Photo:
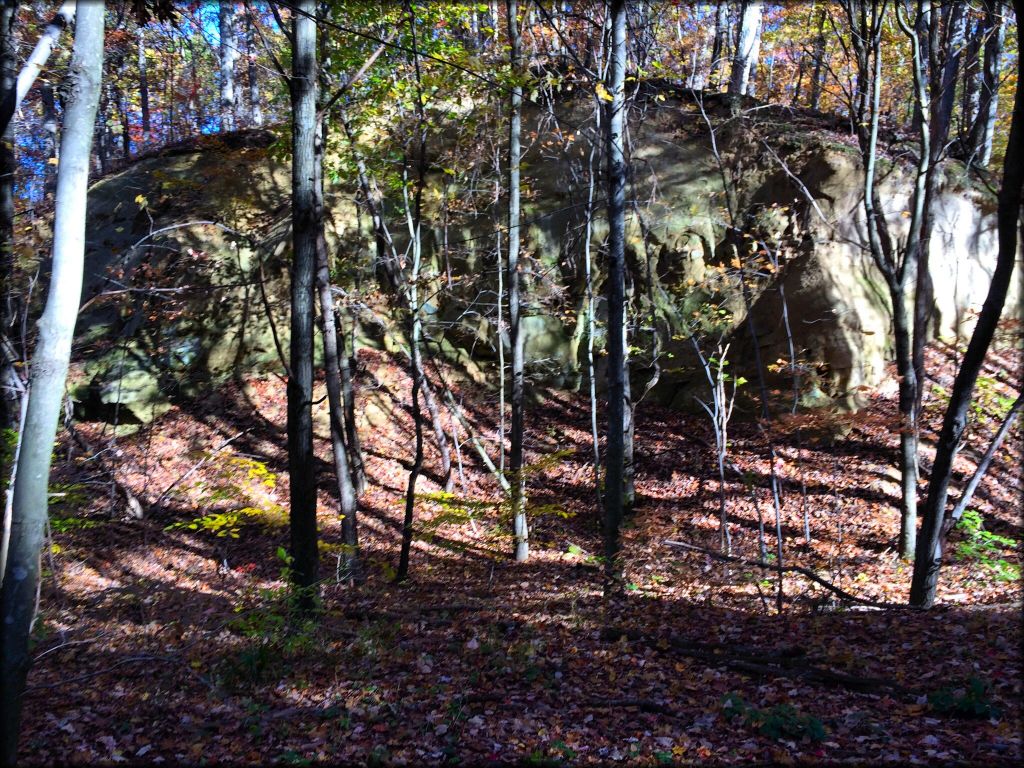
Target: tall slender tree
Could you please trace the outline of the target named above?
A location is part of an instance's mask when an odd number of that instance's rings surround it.
[[[254,47],[254,38],[255,32],[252,17],[253,10],[247,6],[245,14],[245,33],[246,51],[250,125],[254,127],[261,127],[263,123],[263,115],[261,101],[260,85],[258,77]]]
[[[823,74],[825,70],[825,51],[826,47],[825,28],[827,17],[827,9],[823,4],[817,14],[817,30],[813,50],[813,67],[811,79],[810,101],[809,105],[812,110],[818,110],[823,86]]]
[[[317,110],[314,165],[315,225],[317,237],[316,285],[319,299],[329,412],[331,442],[343,535],[344,553],[344,576],[349,579],[356,579],[358,538],[356,517],[357,499],[353,480],[346,426],[342,365],[343,350],[339,349],[343,331],[339,328],[338,317],[335,308],[326,238],[324,228],[324,155],[327,139],[327,122],[322,108]],[[321,79],[326,75],[322,67],[318,74]],[[326,58],[321,51],[320,61]]]
[[[292,196],[293,258],[291,269],[291,308],[290,367],[287,394],[287,421],[290,492],[291,567],[300,607],[308,613],[315,605],[318,564],[316,511],[317,505],[314,465],[312,411],[314,286],[316,254],[318,244],[315,164],[316,160],[317,78],[316,51],[317,29],[315,0],[298,0],[292,26],[292,76],[290,82],[293,126]]]
[[[728,3],[723,0],[718,0],[716,4],[713,42],[712,46],[709,79],[709,84],[712,89],[717,91],[721,85],[721,74],[727,54],[728,42],[728,20],[729,10]]]
[[[520,189],[521,119],[523,88],[521,81],[521,46],[517,0],[508,0],[507,15],[512,83],[510,96],[508,237],[508,287],[511,353],[511,417],[509,466],[511,477],[511,501],[515,545],[514,558],[521,562],[528,559],[529,548],[526,506],[525,478],[523,472],[524,412],[524,341],[521,323],[521,302],[519,261],[520,239]]]
[[[236,9],[234,0],[219,0],[219,53],[220,75],[219,87],[220,97],[220,131],[230,131],[235,129],[236,125],[237,97],[236,93],[235,64],[239,56],[239,52],[236,25]]]
[[[936,449],[927,496],[922,515],[922,530],[918,542],[910,598],[911,605],[929,607],[934,603],[945,541],[954,522],[946,509],[953,464],[964,432],[974,387],[1003,310],[1011,282],[1017,252],[1024,181],[1024,81],[1018,78],[1007,148],[1003,168],[1003,183],[999,195],[997,215],[998,255],[988,293],[956,378],[944,418]],[[1024,1],[1015,0],[1014,6],[1019,19],[1024,13]],[[1024,44],[1024,34],[1018,24],[1018,46]]]
[[[897,12],[897,20],[911,44],[914,99],[919,108],[915,122],[918,148],[907,222],[907,233],[901,247],[886,216],[879,187],[878,164],[883,62],[882,38],[886,25],[887,6],[865,0],[844,0],[842,6],[849,26],[857,78],[852,110],[862,162],[866,249],[887,285],[892,314],[892,329],[899,386],[899,465],[901,477],[901,496],[899,550],[902,557],[912,558],[914,553],[917,515],[919,429],[918,424],[920,371],[915,365],[915,318],[922,314],[914,304],[925,300],[925,292],[914,289],[923,243],[930,239],[927,212],[927,180],[932,161],[930,124],[931,108],[925,68],[926,52],[921,30],[927,33],[928,25]],[[928,275],[922,275],[917,285],[924,285]]]
[[[16,111],[45,65],[63,30],[72,24],[75,18],[76,6],[75,0],[65,0],[43,30],[33,50],[19,72],[13,88],[6,88],[0,101],[0,133],[5,134]],[[11,13],[5,26],[4,33],[10,45],[14,45],[11,36],[17,4],[13,2],[8,2],[8,9]]]
[[[144,138],[143,142],[148,141],[151,130],[151,121],[146,40],[146,29],[143,25],[139,27],[138,34],[137,47],[138,67],[139,101],[142,130]]]
[[[423,364],[422,345],[423,325],[420,292],[420,284],[422,264],[422,234],[423,196],[426,172],[426,146],[428,123],[424,107],[424,94],[417,35],[416,8],[410,0],[406,0],[406,10],[408,15],[411,45],[411,57],[414,75],[415,135],[416,181],[412,182],[409,176],[408,152],[403,159],[403,199],[411,249],[411,262],[406,294],[408,308],[410,373],[413,381],[412,392],[412,413],[414,421],[415,443],[413,461],[407,485],[399,564],[395,581],[402,581],[408,576],[413,530],[416,484],[424,461],[423,417],[419,397],[427,392],[427,380]],[[416,188],[410,200],[409,190],[413,183]]]
[[[985,17],[978,34],[984,38],[980,91],[978,99],[979,105],[968,135],[966,156],[968,165],[987,167],[991,158],[998,104],[998,95],[1000,62],[1005,38],[1004,4],[999,0],[985,0]]]
[[[728,94],[735,96],[747,95],[750,85],[750,73],[756,66],[759,58],[763,4],[760,0],[747,0],[742,7],[735,54],[733,60]]]
[[[0,137],[0,429],[15,429],[18,421],[20,380],[15,365],[17,361],[9,336],[15,323],[11,293],[14,279],[14,177],[16,166],[14,131],[9,119],[3,127]],[[17,0],[1,0],[0,5],[0,105],[15,97],[17,52],[14,39],[17,10]],[[0,462],[0,470],[6,478],[9,469]],[[9,521],[5,520],[4,535],[8,532]]]
[[[607,103],[606,135],[608,200],[607,215],[609,228],[607,293],[608,309],[607,371],[609,427],[607,442],[605,489],[605,545],[606,591],[615,589],[621,581],[619,557],[620,543],[620,528],[625,509],[624,487],[625,439],[628,405],[626,401],[627,352],[624,330],[625,314],[625,196],[627,173],[624,150],[625,76],[627,51],[626,40],[626,0],[611,0],[610,8],[611,30],[610,62],[607,89],[611,99]]]
[[[35,613],[35,599],[40,577],[40,555],[47,518],[49,471],[80,301],[84,267],[86,211],[90,153],[99,98],[104,44],[104,3],[84,1],[78,4],[73,49],[66,83],[60,165],[57,188],[51,273],[46,305],[38,326],[37,345],[32,357],[28,399],[14,495],[11,534],[0,605],[0,761],[10,766],[15,763],[24,685],[30,662],[28,640]]]

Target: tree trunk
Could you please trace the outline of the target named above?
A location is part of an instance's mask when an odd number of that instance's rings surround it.
[[[750,70],[756,66],[759,54],[763,5],[762,0],[750,0],[743,5],[737,40],[737,47],[732,64],[731,77],[728,93],[734,96],[742,96],[747,94],[750,80]]]
[[[346,420],[339,346],[340,331],[337,324],[324,225],[323,162],[327,138],[325,121],[319,120],[317,127],[314,167],[315,223],[317,234],[316,265],[316,284],[320,307],[326,386],[328,397],[331,443],[342,528],[343,552],[343,578],[347,580],[358,578],[358,556],[357,502],[346,437]]]
[[[234,0],[219,0],[219,32],[220,36],[219,55],[220,77],[219,85],[220,93],[220,128],[221,132],[234,130],[236,126],[235,118],[237,103],[234,67],[239,54],[237,36],[235,27],[236,19],[236,12]]]
[[[918,460],[918,430],[916,405],[918,384],[911,347],[911,320],[903,304],[906,291],[890,292],[893,305],[893,329],[896,352],[896,363],[899,380],[899,392],[898,403],[900,419],[899,430],[899,467],[901,475],[901,524],[899,538],[899,551],[902,558],[908,559],[914,556],[917,528]]]
[[[349,452],[346,442],[345,412],[338,340],[340,334],[336,322],[326,247],[326,243],[321,233],[317,249],[317,286],[319,295],[322,324],[324,353],[332,448],[339,500],[339,510],[342,522],[342,537],[345,548],[343,556],[345,578],[355,578],[357,574],[358,556],[357,500],[349,460]]]
[[[505,420],[506,390],[505,340],[504,321],[504,304],[505,292],[504,283],[505,269],[503,257],[501,229],[498,223],[499,217],[498,208],[501,190],[499,153],[496,152],[495,161],[494,203],[495,219],[496,289],[496,329],[498,376],[498,427],[497,431],[498,455],[498,468],[504,474],[506,470]]]
[[[177,97],[177,74],[175,70],[175,64],[183,58],[180,47],[175,46],[173,42],[169,42],[162,58],[167,71],[164,88],[164,100],[167,106],[167,116],[164,125],[163,139],[167,142],[172,143],[176,134],[175,128],[178,111],[176,107]],[[187,113],[185,122],[187,125]]]
[[[627,172],[624,153],[624,85],[626,62],[626,15],[625,0],[611,0],[610,8],[612,40],[608,86],[612,99],[608,106],[606,141],[607,145],[608,209],[607,215],[609,227],[607,295],[608,313],[607,367],[609,423],[606,461],[605,546],[606,591],[614,591],[621,580],[619,557],[620,541],[619,531],[624,512],[624,435],[627,427],[626,412],[626,350],[624,334],[625,309],[625,193]]]
[[[121,125],[121,143],[122,155],[126,165],[130,161],[131,151],[130,122],[128,111],[124,96],[119,87],[113,85],[113,92],[119,120]]]
[[[246,16],[246,50],[248,87],[250,118],[250,125],[254,127],[261,127],[263,123],[263,118],[261,100],[253,42],[255,32],[251,15],[251,9],[247,9]]]
[[[24,386],[17,370],[18,356],[9,337],[17,322],[14,294],[14,173],[16,166],[14,155],[14,128],[9,122],[0,141],[0,430],[17,430]],[[1,0],[0,5],[0,103],[5,102],[14,89],[17,54],[14,42],[14,23],[17,16],[17,3],[13,0]],[[11,497],[13,488],[9,482],[3,501],[3,527],[0,533],[0,580],[2,580],[8,544],[10,539]],[[0,476],[5,480],[11,476],[12,457],[4,451],[0,456]],[[47,164],[46,175],[56,171],[55,166]],[[44,182],[44,194],[48,185]]]
[[[523,474],[524,408],[524,341],[521,328],[521,316],[520,277],[518,264],[520,244],[520,149],[522,86],[516,79],[512,85],[510,101],[509,154],[508,257],[507,263],[511,352],[511,428],[510,459],[511,503],[514,537],[514,557],[517,562],[527,561],[529,554],[529,543],[526,510],[525,478]],[[517,0],[509,0],[507,7],[507,18],[510,47],[510,66],[513,79],[520,77],[520,42]]]
[[[109,169],[110,139],[110,132],[108,126],[108,111],[110,106],[109,89],[109,83],[102,88],[96,124],[94,128],[96,135],[96,165],[99,175],[106,175]]]
[[[49,291],[31,367],[29,400],[25,421],[15,490],[10,544],[2,588],[2,620],[0,624],[0,736],[0,763],[15,764],[24,683],[30,664],[29,641],[40,574],[40,554],[47,517],[49,471],[81,293],[83,275],[87,190],[90,153],[100,89],[104,43],[104,3],[83,1],[79,7],[68,79],[69,86],[65,106],[61,158],[55,214],[53,254]]]
[[[201,86],[197,68],[197,57],[195,49],[190,39],[186,38],[186,42],[189,49],[190,73],[190,86],[188,103],[189,111],[193,119],[195,134],[200,132],[205,121],[203,100],[199,96]]]
[[[976,22],[967,36],[967,43],[964,55],[962,98],[960,133],[961,147],[959,157],[964,159],[968,150],[967,142],[970,130],[976,119],[980,104],[981,54],[983,43],[984,18]]]
[[[423,421],[419,398],[426,381],[421,348],[422,324],[419,296],[419,284],[422,261],[422,197],[425,185],[427,122],[424,107],[424,97],[417,44],[415,7],[408,2],[409,21],[413,67],[415,74],[415,102],[417,146],[417,175],[414,199],[409,201],[408,164],[403,162],[403,185],[404,205],[412,252],[412,262],[407,291],[409,315],[410,374],[413,380],[412,395],[412,415],[414,420],[415,440],[414,457],[408,480],[399,564],[396,575],[396,581],[407,579],[413,535],[413,521],[417,480],[421,471],[424,457],[423,432]],[[437,415],[435,425],[440,422]]]
[[[423,421],[419,397],[423,382],[422,367],[420,356],[420,328],[417,289],[414,283],[410,288],[410,311],[412,312],[410,324],[410,371],[413,378],[412,397],[412,413],[414,421],[415,444],[413,461],[408,480],[405,502],[399,563],[394,580],[403,582],[408,576],[413,530],[416,483],[422,468],[424,455],[423,434]],[[413,273],[418,273],[419,265],[414,261]]]
[[[942,153],[949,133],[956,93],[957,76],[965,40],[966,15],[964,6],[958,2],[947,7],[947,17],[946,40],[942,47],[944,58],[940,72],[932,72],[931,76],[937,87],[932,99],[937,108],[932,127],[932,136],[933,158],[937,159]]]
[[[316,602],[318,561],[312,412],[314,281],[314,270],[317,247],[317,232],[315,183],[317,87],[315,0],[299,0],[292,31],[293,54],[292,77],[290,85],[293,115],[292,216],[294,254],[291,272],[291,325],[287,431],[288,437],[290,489],[291,569],[293,582],[302,611],[312,611]]]
[[[140,27],[138,34],[138,53],[139,87],[140,106],[143,137],[143,144],[148,142],[151,129],[151,122],[149,98],[149,90],[147,68],[147,58],[145,42],[144,28]]]
[[[1002,312],[1011,281],[1016,257],[1022,197],[1024,190],[1024,82],[1017,80],[1015,98],[997,213],[998,247],[997,261],[987,296],[956,378],[939,437],[923,514],[922,532],[918,543],[909,603],[916,606],[929,607],[934,603],[944,541],[951,527],[950,520],[946,518],[946,504],[952,468],[967,421],[967,415],[974,386]],[[1019,19],[1024,12],[1024,2],[1016,0],[1014,4]],[[1018,25],[1018,46],[1024,43],[1024,34]]]
[[[728,3],[723,0],[719,0],[716,4],[714,32],[709,77],[709,86],[716,91],[721,88],[721,72],[725,57],[725,50],[727,31]]]
[[[825,40],[824,29],[826,21],[826,9],[824,5],[819,11],[818,18],[818,31],[815,39],[813,60],[814,64],[811,81],[810,108],[816,112],[819,108],[823,81],[825,48]]]
[[[35,47],[19,73],[14,88],[7,89],[0,104],[0,134],[6,135],[10,123],[17,109],[27,94],[39,73],[45,65],[62,31],[74,22],[76,7],[76,0],[65,0],[55,15],[45,27]],[[14,20],[13,14],[5,32],[9,32]],[[11,0],[4,0],[6,4],[15,5]]]
[[[976,164],[985,168],[990,161],[997,111],[1000,61],[1005,37],[1005,21],[1001,0],[987,0],[984,27],[986,38],[979,101],[979,108],[968,138],[968,165]]]
[[[909,230],[903,260],[903,275],[915,275],[912,317],[905,332],[910,334],[912,376],[901,370],[901,339],[896,340],[897,368],[900,373],[901,445],[901,467],[910,461],[908,442],[912,431],[915,470],[913,485],[904,472],[903,483],[903,515],[899,548],[901,557],[911,559],[914,554],[916,535],[918,423],[922,408],[925,376],[925,348],[929,337],[928,331],[933,312],[933,287],[930,269],[930,250],[933,219],[932,203],[937,187],[937,164],[944,145],[940,100],[942,72],[937,60],[929,60],[929,52],[937,52],[940,13],[928,3],[922,3],[918,23],[903,30],[910,42],[916,114],[922,119],[914,122],[918,133],[918,156],[913,195],[910,202]],[[900,314],[894,309],[894,331],[902,326]],[[905,289],[900,287],[900,296],[904,295]]]
[[[601,463],[598,424],[598,407],[594,357],[594,340],[596,328],[596,322],[592,243],[593,237],[593,224],[597,170],[595,161],[598,156],[598,143],[596,139],[592,139],[588,160],[587,176],[588,182],[584,244],[584,252],[587,352],[587,371],[593,463],[593,479],[595,496],[598,510],[601,505],[601,484],[600,469]],[[596,135],[600,136],[602,108],[599,101],[595,96],[594,118]]]
[[[899,253],[885,217],[877,182],[878,141],[882,77],[882,34],[885,8],[879,4],[847,0],[842,5],[852,32],[851,41],[855,53],[858,85],[853,108],[864,181],[863,201],[868,249],[875,264],[886,280],[892,307],[893,330],[899,386],[901,498],[900,552],[903,557],[912,557],[916,527],[918,464],[918,438],[917,409],[919,380],[914,361],[915,334],[914,319],[919,313],[920,304],[908,309],[907,288],[910,276],[918,273],[922,241],[925,237],[926,186],[931,154],[928,122],[931,111],[923,72],[924,48],[919,25],[910,26],[899,13],[896,21],[910,41],[914,59],[915,103],[922,106],[918,140],[918,164],[910,207],[909,230],[904,248]]]
[[[47,84],[40,87],[40,94],[43,110],[43,131],[44,153],[47,159],[44,175],[43,192],[45,197],[55,198],[56,193],[58,153],[58,124],[55,101],[54,90],[51,85]]]
[[[338,336],[339,344],[339,362],[345,414],[345,430],[350,470],[354,489],[357,499],[364,493],[366,486],[365,468],[357,426],[355,392],[353,377],[353,369],[356,364],[356,348],[355,317],[350,317],[350,327],[351,331],[350,342],[351,349],[346,349],[344,326],[339,316],[336,324],[340,331]]]
[[[623,455],[622,492],[623,516],[631,515],[635,501],[635,433],[634,420],[635,408],[632,400],[629,349],[628,297],[624,297],[624,308],[622,322],[623,367],[622,380],[623,426]]]

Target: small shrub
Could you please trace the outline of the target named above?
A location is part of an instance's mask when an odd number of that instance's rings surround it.
[[[228,624],[228,629],[247,638],[240,651],[225,660],[220,669],[221,679],[228,688],[241,689],[264,684],[288,676],[290,659],[316,651],[318,646],[317,627],[316,621],[297,609],[299,595],[293,586],[272,589],[260,589],[250,594],[254,604],[247,608],[240,605],[234,609],[239,615]],[[278,547],[276,555],[282,562],[281,579],[287,583],[291,578],[292,559],[282,547]]]
[[[776,705],[766,709],[760,709],[747,703],[737,694],[727,694],[722,701],[722,713],[728,719],[740,718],[749,727],[756,728],[761,735],[776,740],[784,738],[793,739],[807,738],[812,741],[822,741],[826,735],[825,727],[819,719],[813,716],[802,714],[792,706],[787,704]]]
[[[1021,574],[1020,567],[1005,560],[1001,555],[1004,548],[1014,548],[1019,544],[1016,540],[985,531],[983,517],[975,510],[965,510],[956,528],[964,535],[964,540],[959,543],[956,550],[957,557],[962,560],[973,560],[994,574],[995,578],[1000,581],[1017,581]]]
[[[276,502],[274,495],[277,483],[276,475],[262,462],[243,457],[231,457],[218,461],[212,471],[212,480],[200,481],[190,486],[189,490],[201,494],[202,504],[208,511],[196,518],[171,524],[164,530],[188,530],[206,533],[218,538],[239,538],[243,528],[252,523],[273,527],[280,527],[287,524],[288,516],[284,507]],[[242,501],[242,506],[224,509],[223,504]]]
[[[1000,716],[1000,710],[991,702],[988,685],[983,679],[971,675],[965,686],[956,689],[947,687],[928,695],[928,703],[934,712],[972,719],[986,719]]]

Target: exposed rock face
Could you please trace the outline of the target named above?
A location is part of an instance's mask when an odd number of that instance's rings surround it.
[[[627,227],[633,301],[636,316],[637,376],[643,379],[652,323],[660,329],[673,365],[691,355],[687,337],[693,312],[709,294],[700,285],[735,257],[734,247],[767,246],[781,255],[781,270],[754,280],[750,301],[762,361],[789,360],[789,342],[781,314],[784,293],[795,350],[812,374],[804,377],[805,394],[826,393],[853,405],[858,388],[879,385],[892,352],[888,290],[864,249],[860,174],[856,154],[830,137],[810,137],[780,126],[778,135],[759,129],[816,199],[813,207],[750,130],[724,130],[715,137],[724,168],[720,168],[700,118],[680,116],[677,103],[641,115],[632,126],[635,205]],[[215,141],[203,148],[147,159],[91,188],[85,300],[92,300],[81,318],[73,392],[84,408],[105,419],[120,408],[142,423],[164,411],[171,399],[245,370],[282,370],[277,345],[287,352],[288,257],[290,250],[289,168],[260,141],[233,146]],[[538,142],[526,156],[524,215],[524,281],[531,297],[523,323],[532,372],[556,385],[579,385],[585,340],[583,264],[586,142],[580,134],[562,153],[542,152]],[[480,381],[495,355],[495,254],[491,235],[502,208],[478,215],[438,210],[443,173],[430,177],[428,247],[434,272],[425,313],[442,353]],[[949,178],[936,205],[932,268],[936,299],[935,330],[941,335],[967,337],[970,310],[981,306],[996,253],[994,199]],[[358,214],[350,187],[329,190],[328,240],[343,284],[359,273],[364,287],[372,283],[373,244],[367,216]],[[359,315],[364,341],[401,349],[401,323],[383,300]],[[741,294],[735,290],[724,298],[737,331],[731,355],[736,370],[750,369],[754,358]],[[693,399],[684,371],[664,373],[653,395],[685,408]],[[603,286],[604,197],[598,184],[591,244],[598,296]],[[883,188],[892,221],[900,224],[908,185],[894,172]],[[403,227],[391,227],[401,249]],[[595,347],[605,343],[600,322]],[[1007,308],[1019,305],[1018,291]]]
[[[859,163],[852,154],[821,149],[794,170],[814,193],[821,216],[804,205],[805,243],[801,254],[786,268],[781,285],[787,301],[790,326],[802,357],[822,374],[822,384],[828,393],[854,405],[859,388],[873,388],[882,383],[886,364],[894,354],[891,332],[891,304],[886,283],[862,245],[866,239]],[[973,326],[973,311],[980,309],[986,295],[997,252],[994,199],[990,195],[966,188],[959,180],[947,178],[935,203],[930,268],[935,294],[932,336],[966,342]],[[778,319],[782,316],[781,292],[775,287],[762,295],[753,308],[756,327],[764,330],[758,340],[767,361],[786,355],[786,334]],[[906,236],[904,212],[908,207],[909,178],[894,174],[882,187],[887,216],[900,240]],[[780,200],[792,183],[776,176],[756,191],[755,200]],[[1006,316],[1019,316],[1019,282],[1007,301]]]

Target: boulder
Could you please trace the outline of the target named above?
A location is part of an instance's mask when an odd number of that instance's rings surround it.
[[[684,406],[703,383],[688,341],[694,313],[713,298],[729,310],[732,325],[731,370],[749,375],[757,352],[765,364],[790,361],[790,335],[803,371],[804,402],[858,405],[858,394],[882,383],[892,352],[888,290],[865,250],[858,156],[834,134],[760,125],[722,129],[713,149],[702,119],[674,97],[635,120],[630,129],[634,152],[627,244],[631,295],[637,319],[631,339],[638,387],[651,369],[651,333],[656,326],[662,338],[661,378],[651,397]],[[106,419],[119,407],[141,422],[160,414],[177,398],[241,373],[283,369],[277,349],[288,350],[289,173],[287,162],[260,142],[211,141],[148,158],[90,189],[87,264],[78,339],[83,361],[73,397]],[[528,153],[524,171],[523,278],[526,300],[523,323],[530,380],[579,387],[586,340],[584,308],[585,189],[579,189],[587,154],[582,133],[561,152]],[[443,172],[428,177],[423,295],[429,297],[424,319],[435,349],[477,381],[496,381],[495,254],[491,232],[504,215],[503,202],[480,215],[466,190]],[[983,302],[996,251],[993,197],[965,183],[951,163],[936,203],[931,274],[935,283],[934,335],[966,339],[973,311]],[[339,183],[327,190],[329,247],[340,282],[371,284],[375,250],[367,216],[357,213],[353,186]],[[743,246],[764,242],[780,253],[781,269],[753,280],[750,301],[755,338],[747,331],[746,304],[735,283],[708,284]],[[357,331],[360,338],[403,355],[404,321],[390,298],[378,295],[365,301]],[[600,201],[595,208],[590,246],[599,321],[594,345],[604,345],[603,242],[608,228]],[[888,215],[898,227],[908,194],[908,176],[895,168],[882,187]],[[764,135],[816,200],[813,207],[758,139]],[[584,125],[591,105],[588,98],[565,103],[565,125]],[[553,138],[538,115],[527,115],[528,129]],[[442,184],[450,199],[466,201],[441,216]],[[400,252],[404,247],[405,227],[392,226]],[[788,324],[781,322],[784,297]],[[1017,290],[1007,306],[1021,301]]]

